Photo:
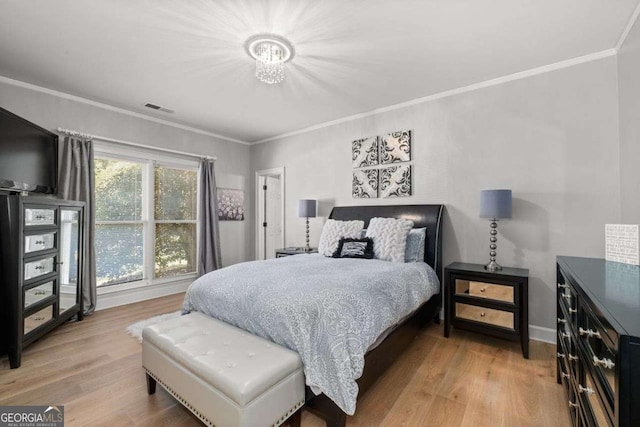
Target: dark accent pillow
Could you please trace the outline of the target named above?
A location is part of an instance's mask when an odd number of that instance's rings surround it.
[[[371,259],[374,257],[373,246],[373,239],[365,237],[363,238],[341,238],[336,251],[333,255],[334,258],[356,258]]]

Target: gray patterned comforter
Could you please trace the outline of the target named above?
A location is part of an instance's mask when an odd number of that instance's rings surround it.
[[[435,272],[425,263],[393,263],[379,260],[335,259],[316,254],[311,254],[238,264],[212,272],[198,279],[189,287],[184,301],[183,312],[199,311],[298,352],[303,362],[307,384],[317,393],[323,392],[348,414],[354,415],[358,388],[356,381],[363,373],[364,355],[379,336],[438,292],[440,286]]]

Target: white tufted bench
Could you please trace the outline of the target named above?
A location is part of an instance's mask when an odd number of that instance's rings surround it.
[[[297,353],[205,315],[193,312],[143,329],[143,366],[147,373],[147,385],[149,394],[154,394],[157,381],[207,425],[218,427],[240,427],[279,426],[291,417],[292,426],[300,426],[300,409],[304,403],[305,385],[301,360]]]

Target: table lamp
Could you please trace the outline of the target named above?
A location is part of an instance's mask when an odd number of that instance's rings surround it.
[[[500,219],[507,219],[512,217],[512,191],[504,189],[493,189],[491,190],[482,190],[480,194],[480,218],[490,219],[490,262],[484,268],[489,271],[496,271],[503,269],[496,261],[497,237],[497,221]]]
[[[309,245],[309,218],[315,218],[317,213],[316,204],[316,200],[308,199],[301,199],[298,203],[298,218],[306,218],[306,246],[302,249],[306,252],[312,251]]]

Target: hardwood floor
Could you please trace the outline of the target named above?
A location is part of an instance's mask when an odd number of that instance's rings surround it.
[[[348,419],[348,426],[566,426],[570,423],[562,388],[555,381],[555,346],[532,341],[530,360],[523,359],[518,344],[453,329],[451,339],[442,338],[442,325],[433,324],[427,327],[403,355],[358,404],[357,415]],[[66,426],[198,426],[202,424],[159,386],[156,395],[147,396],[141,361],[141,347],[139,342],[125,333],[125,326],[154,315],[179,310],[183,295],[176,295],[98,312],[79,323],[65,324],[25,350],[21,369],[10,370],[7,358],[0,359],[0,405],[23,404],[64,405]],[[306,411],[301,421],[304,427],[322,427],[322,421]]]

